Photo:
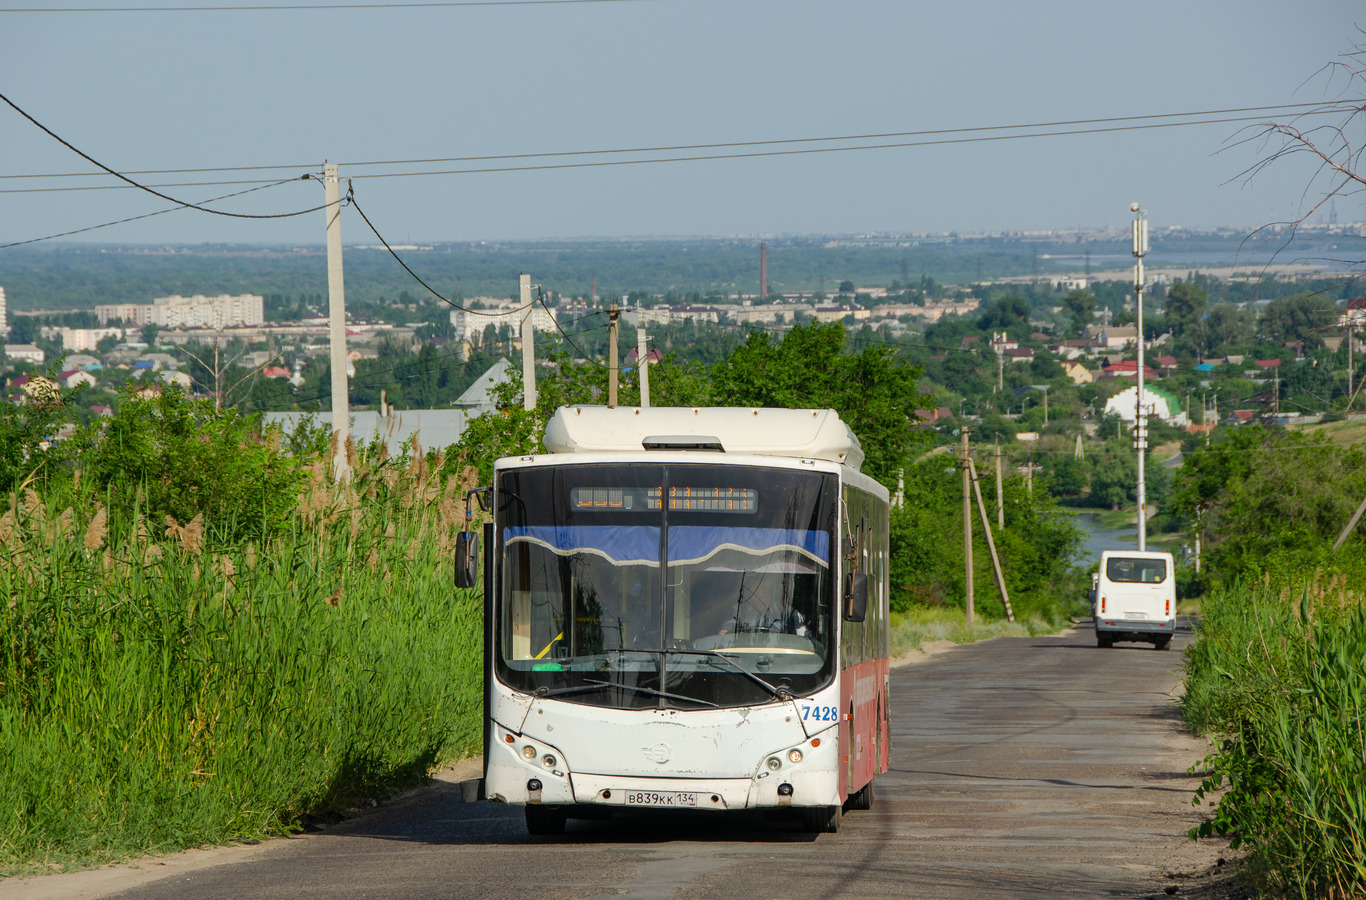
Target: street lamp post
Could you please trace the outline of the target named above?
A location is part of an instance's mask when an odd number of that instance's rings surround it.
[[[1136,201],[1130,205],[1130,209],[1135,215],[1133,226],[1133,254],[1136,258],[1135,277],[1135,287],[1137,298],[1136,324],[1137,328],[1137,356],[1135,448],[1137,452],[1137,478],[1136,491],[1138,550],[1146,551],[1146,491],[1145,484],[1146,412],[1144,406],[1144,360],[1143,301],[1144,280],[1143,257],[1148,251],[1148,230],[1145,212]]]

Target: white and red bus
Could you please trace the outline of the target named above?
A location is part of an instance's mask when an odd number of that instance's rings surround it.
[[[809,832],[835,832],[844,809],[869,809],[875,776],[886,771],[888,756],[888,491],[858,469],[863,455],[855,436],[832,410],[562,407],[547,425],[544,454],[498,460],[489,495],[493,520],[485,526],[485,793],[488,799],[525,807],[527,827],[534,834],[559,834],[568,818],[600,818],[626,808],[789,811]]]

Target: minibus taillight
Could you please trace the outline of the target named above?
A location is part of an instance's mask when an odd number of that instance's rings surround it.
[[[1170,615],[1171,611],[1171,602],[1169,597],[1165,603],[1165,608],[1164,615]]]
[[[1101,596],[1100,611],[1103,615],[1106,610],[1106,598],[1104,595]]]

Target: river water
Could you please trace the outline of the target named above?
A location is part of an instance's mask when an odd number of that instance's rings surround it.
[[[1074,517],[1075,524],[1085,532],[1085,539],[1080,560],[1081,564],[1091,566],[1096,564],[1102,551],[1106,549],[1137,549],[1138,543],[1136,525],[1130,525],[1120,529],[1108,528],[1101,525],[1098,515],[1093,513],[1076,513]]]

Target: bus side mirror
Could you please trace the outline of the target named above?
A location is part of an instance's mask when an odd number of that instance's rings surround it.
[[[478,578],[478,563],[479,559],[478,540],[478,535],[472,532],[466,532],[462,531],[456,535],[455,554],[455,583],[458,588],[471,588],[476,585]]]
[[[868,576],[864,573],[849,573],[845,579],[845,587],[844,596],[845,605],[844,620],[852,622],[862,622],[866,619],[868,595]]]

